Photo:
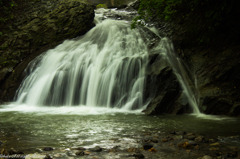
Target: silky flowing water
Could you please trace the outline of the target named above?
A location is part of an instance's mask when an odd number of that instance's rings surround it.
[[[239,135],[240,129],[239,125],[240,120],[236,118],[217,116],[209,116],[200,114],[197,105],[197,100],[187,82],[184,69],[180,59],[174,56],[174,51],[172,45],[167,38],[162,38],[159,44],[150,51],[148,45],[150,42],[148,33],[141,29],[130,30],[130,21],[106,19],[102,11],[97,11],[95,22],[96,26],[85,35],[71,40],[67,40],[62,44],[53,49],[46,52],[31,62],[26,70],[27,75],[16,93],[16,102],[0,107],[0,139],[3,143],[2,147],[7,148],[13,147],[21,150],[27,153],[32,153],[44,147],[49,146],[59,149],[65,149],[73,147],[92,147],[99,145],[104,148],[110,148],[115,146],[130,147],[139,146],[138,140],[143,132],[150,132],[155,131],[160,134],[168,133],[172,131],[183,131],[199,133],[218,136],[226,136]],[[173,69],[186,95],[195,115],[189,115],[173,116],[169,115],[153,116],[146,116],[140,112],[148,105],[149,99],[144,99],[144,89],[146,69],[148,61],[148,55],[152,52],[159,53],[169,64]],[[125,16],[130,13],[122,12],[118,11]]]

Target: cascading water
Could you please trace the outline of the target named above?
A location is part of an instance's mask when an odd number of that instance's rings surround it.
[[[113,108],[120,108],[126,110],[143,109],[146,102],[143,97],[144,84],[145,76],[145,72],[148,61],[149,50],[148,49],[148,33],[140,29],[130,30],[130,23],[122,20],[112,20],[108,19],[104,20],[102,12],[98,11],[95,18],[95,22],[97,25],[84,36],[71,40],[67,40],[62,44],[38,57],[30,63],[26,71],[28,75],[23,82],[16,94],[17,104],[24,104],[32,106],[76,106],[80,105],[88,106]],[[195,98],[192,94],[191,90],[186,82],[184,71],[178,58],[174,56],[174,52],[172,44],[166,38],[162,38],[159,45],[153,49],[165,58],[173,69],[188,99],[190,104],[193,108],[194,113],[199,113]]]
[[[189,80],[187,78],[192,79],[189,76],[187,71],[190,71],[184,67],[184,62],[175,54],[173,45],[171,41],[167,38],[162,38],[159,45],[154,49],[158,51],[159,51],[161,56],[168,62],[170,66],[173,70],[183,90],[184,95],[187,97],[189,104],[192,108],[193,109],[193,113],[198,114],[200,114],[200,112],[198,108],[198,97],[195,97],[198,95],[198,89],[196,88],[196,84],[195,81],[191,80],[195,85],[194,89],[195,87],[196,96],[194,94],[189,84]]]
[[[137,30],[131,30],[128,22],[112,20],[107,19],[100,23],[85,35],[77,39],[64,41],[64,43],[40,56],[31,62],[27,69],[28,75],[17,92],[17,103],[22,104],[42,106],[42,105],[61,106],[66,105],[70,106],[75,105],[100,106],[109,107],[115,107],[127,109],[135,109],[142,108],[143,104],[143,91],[145,70],[148,57],[147,45],[143,39],[144,34]]]

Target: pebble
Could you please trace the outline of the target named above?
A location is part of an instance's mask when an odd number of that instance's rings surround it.
[[[187,133],[186,136],[190,136],[195,135],[194,133]]]
[[[144,150],[147,150],[152,148],[154,146],[152,144],[146,143],[143,145]]]
[[[212,147],[208,150],[213,151],[219,150],[219,148]]]
[[[217,139],[209,139],[209,142],[212,143],[217,142]]]
[[[85,155],[84,151],[79,151],[75,153],[77,154],[76,155],[80,156],[84,156]]]
[[[172,138],[175,140],[179,140],[183,139],[183,136],[181,135],[176,135]]]
[[[160,141],[163,142],[167,142],[169,140],[166,138],[164,138]]]
[[[139,150],[133,147],[131,147],[127,149],[127,152],[138,152]]]
[[[184,131],[181,133],[184,135],[188,134]]]
[[[94,152],[101,152],[102,150],[102,148],[98,146],[97,146],[93,148],[88,149],[91,151]]]
[[[211,146],[220,146],[220,143],[216,143],[218,142],[211,144],[209,145]]]
[[[193,140],[197,137],[193,136],[195,135],[191,135],[186,138],[189,140]]]
[[[158,139],[157,138],[153,138],[150,140],[154,143],[158,143]]]
[[[144,158],[144,155],[141,153],[137,153],[132,156],[135,156],[137,158]]]
[[[67,154],[69,156],[76,156],[76,154],[70,151],[68,151]]]
[[[54,158],[50,155],[48,154],[43,158],[46,159],[52,159]]]
[[[195,141],[191,140],[189,140],[188,143],[195,146],[196,145],[198,145]]]
[[[209,139],[207,138],[203,138],[202,142],[205,143],[209,143]]]
[[[55,150],[51,147],[44,147],[43,150],[46,151],[50,151]]]
[[[176,134],[175,130],[174,132],[171,132],[169,133],[175,135]]]
[[[195,138],[194,141],[197,142],[202,142],[204,137],[203,136],[199,136]]]
[[[199,150],[200,149],[199,145],[196,145],[194,148],[195,150]]]
[[[70,149],[75,150],[86,150],[86,148],[82,147],[73,147]]]
[[[192,145],[187,142],[182,142],[184,143],[180,143],[179,142],[178,147],[180,147],[188,149],[192,148]]]

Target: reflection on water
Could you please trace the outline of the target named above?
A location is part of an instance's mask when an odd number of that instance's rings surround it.
[[[114,142],[108,142],[113,139],[126,140],[131,140],[133,136],[135,136],[144,131],[150,131],[150,129],[158,129],[159,131],[168,133],[171,131],[183,131],[207,134],[208,135],[227,136],[234,135],[238,135],[240,129],[239,126],[240,120],[236,118],[214,116],[214,118],[220,120],[212,120],[212,118],[190,115],[172,116],[174,115],[151,116],[146,116],[138,112],[119,112],[118,110],[110,109],[103,109],[89,108],[86,111],[85,108],[73,107],[47,108],[43,107],[39,108],[33,107],[32,109],[21,106],[15,107],[15,111],[13,111],[13,106],[4,108],[0,108],[0,141],[5,142],[5,147],[13,147],[17,149],[22,149],[26,152],[35,151],[36,148],[40,148],[46,146],[51,146],[57,148],[66,148],[79,146],[92,147],[97,144],[106,147],[114,146]]]

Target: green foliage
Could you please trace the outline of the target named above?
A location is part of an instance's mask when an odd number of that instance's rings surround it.
[[[237,6],[239,6],[240,1],[232,0],[220,0],[222,1],[216,0],[140,0],[140,4],[138,12],[140,15],[134,18],[132,24],[132,28],[136,27],[136,25],[143,25],[143,22],[149,20],[149,18],[153,18],[157,17],[163,20],[168,21],[181,21],[182,24],[185,24],[185,28],[187,28],[189,34],[193,35],[198,37],[198,42],[210,41],[211,37],[208,37],[215,34],[221,30],[222,26],[226,23],[234,16],[239,13]]]
[[[96,7],[96,9],[101,8],[107,9],[108,8],[106,4],[98,4]]]

